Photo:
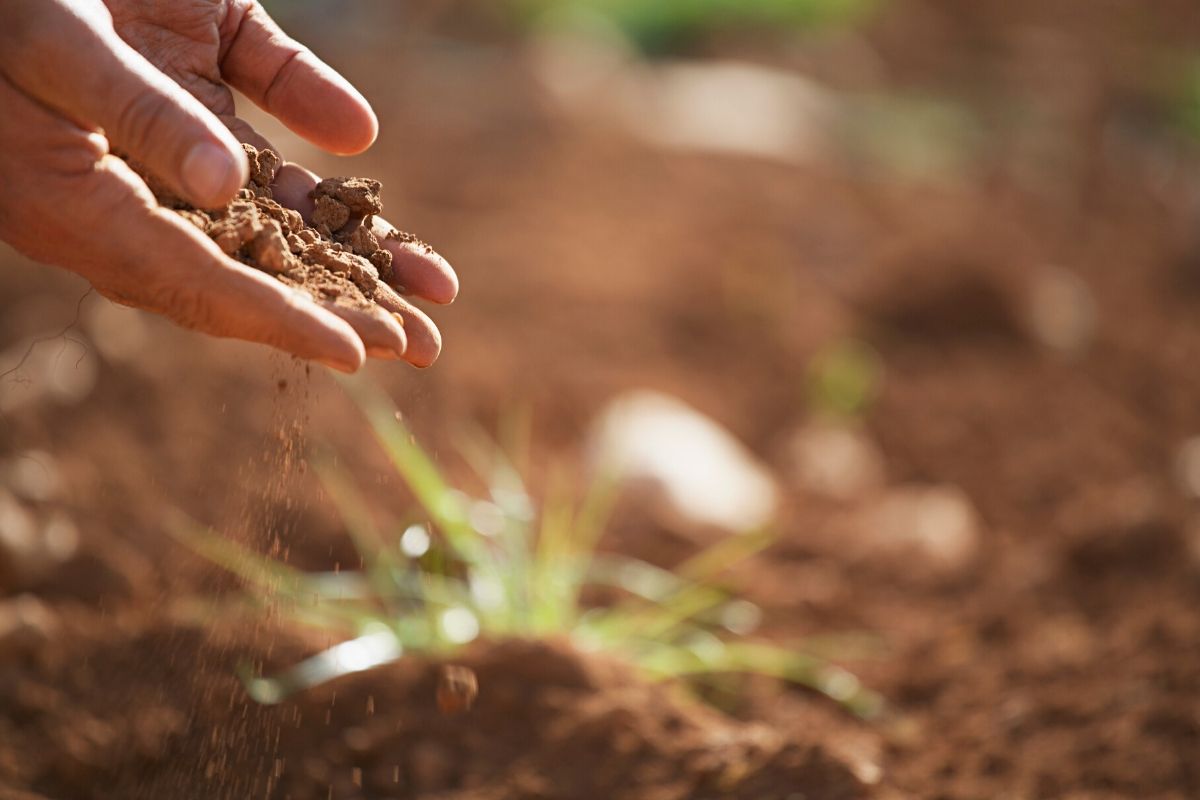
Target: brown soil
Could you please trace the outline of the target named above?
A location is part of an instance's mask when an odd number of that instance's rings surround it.
[[[275,707],[247,706],[233,671],[247,650],[261,652],[261,644],[231,630],[205,636],[186,628],[152,626],[97,638],[76,630],[75,658],[44,660],[37,675],[13,674],[0,690],[6,720],[4,774],[15,784],[53,798],[172,797],[181,800],[265,796],[283,798],[455,796],[464,798],[693,797],[785,798],[784,787],[801,787],[831,800],[864,796],[858,780],[817,745],[785,738],[762,724],[736,722],[634,678],[623,665],[581,656],[562,643],[511,642],[473,647],[463,662],[487,688],[470,713],[443,717],[434,699],[442,668],[417,658],[375,671],[367,680],[340,680]],[[279,665],[300,652],[293,644],[273,652],[269,661]],[[139,676],[118,689],[112,682],[124,673]],[[193,709],[188,695],[205,700]]]
[[[380,281],[391,278],[392,254],[381,247],[372,227],[376,215],[382,212],[380,181],[361,178],[330,178],[322,180],[309,195],[315,204],[311,219],[306,221],[298,211],[284,207],[274,200],[271,188],[282,162],[277,153],[243,144],[250,166],[250,181],[225,208],[204,211],[187,204],[141,170],[160,204],[174,210],[209,236],[226,255],[278,278],[281,282],[307,290],[315,299],[342,303],[361,308],[370,308]],[[410,241],[415,237],[393,230],[387,236]]]
[[[343,679],[268,709],[248,702],[234,669],[280,670],[332,641],[280,628],[278,608],[246,618],[195,604],[231,601],[237,583],[177,547],[162,531],[172,507],[305,569],[357,568],[359,560],[314,481],[282,463],[276,430],[288,430],[289,459],[302,451],[303,436],[330,444],[379,504],[405,520],[413,507],[351,406],[331,382],[247,346],[210,342],[136,315],[145,338],[121,351],[94,320],[82,329],[98,345],[96,385],[83,402],[53,395],[0,416],[3,487],[39,523],[65,514],[82,535],[74,556],[39,570],[0,568],[5,623],[19,626],[0,648],[0,798],[7,800],[510,798],[864,798],[930,800],[1190,800],[1200,796],[1200,500],[1180,476],[1181,445],[1200,433],[1200,149],[1173,129],[1161,84],[1164,55],[1194,52],[1200,33],[1195,2],[899,0],[867,30],[765,54],[760,41],[711,42],[712,51],[796,65],[845,90],[945,93],[980,107],[987,139],[969,168],[944,180],[825,160],[799,167],[661,151],[552,110],[521,54],[502,47],[447,53],[441,37],[349,42],[340,63],[379,105],[387,141],[354,170],[384,177],[407,224],[427,232],[462,271],[465,298],[445,315],[446,354],[433,372],[374,374],[455,479],[469,480],[450,446],[464,419],[489,427],[527,402],[534,410],[533,463],[579,459],[579,443],[598,406],[619,390],[646,385],[676,394],[727,425],[790,485],[779,543],[730,577],[765,612],[760,634],[781,641],[854,632],[873,634],[874,647],[827,646],[890,703],[880,720],[859,721],[818,695],[764,679],[716,682],[697,705],[677,686],[649,685],[611,661],[555,643],[480,643],[453,660],[478,676],[474,708],[448,716],[437,705],[440,666],[417,658]],[[883,455],[882,485],[836,501],[792,481],[787,452],[792,432],[811,421],[804,367],[816,352],[851,335],[873,344],[884,366],[883,386],[861,425]],[[977,551],[949,568],[894,550],[851,547],[849,524],[891,487],[952,485],[978,514]],[[82,285],[25,263],[0,270],[0,340],[7,345],[72,320]],[[1052,270],[1065,270],[1086,287],[1096,318],[1090,341],[1071,353],[1047,347],[1028,325],[1028,296]],[[669,566],[695,551],[696,543],[635,507],[623,509],[602,546]],[[12,465],[32,462],[58,475],[57,493],[25,493]],[[18,396],[24,383],[0,383],[0,400]]]

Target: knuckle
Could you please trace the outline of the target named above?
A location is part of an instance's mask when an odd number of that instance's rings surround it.
[[[151,289],[144,298],[142,306],[165,316],[183,327],[210,333],[219,333],[215,329],[216,314],[211,299],[201,288],[190,284],[180,283],[171,283]]]
[[[113,138],[125,149],[140,159],[145,159],[155,143],[174,141],[166,127],[172,114],[170,101],[153,91],[143,88],[122,99],[115,105]]]

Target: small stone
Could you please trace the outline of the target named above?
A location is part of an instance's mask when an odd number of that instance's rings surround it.
[[[982,536],[979,515],[967,495],[959,487],[944,485],[914,485],[889,489],[853,516],[847,534],[846,546],[860,556],[895,563],[894,559],[917,558],[911,563],[943,575],[953,574],[969,566],[980,550]]]
[[[470,710],[478,694],[478,682],[475,673],[469,668],[458,665],[444,665],[439,672],[436,696],[439,708],[443,714],[451,715]]]
[[[58,496],[62,487],[62,479],[56,461],[51,454],[38,450],[30,450],[6,459],[0,466],[0,475],[3,481],[14,494],[26,500],[37,503],[51,500]]]
[[[1187,522],[1184,528],[1185,546],[1191,561],[1191,564],[1195,571],[1200,572],[1200,515],[1197,515]]]
[[[0,488],[0,589],[18,589],[30,586],[46,576],[76,554],[79,540],[78,532],[72,520],[63,511],[55,511],[41,519],[12,496]]]
[[[0,660],[18,659],[33,653],[51,638],[57,627],[58,621],[53,611],[35,596],[28,594],[24,594],[0,602]]]
[[[648,390],[626,392],[612,401],[595,421],[588,445],[595,472],[611,474],[640,489],[650,505],[650,511],[664,524],[684,535],[704,537],[705,532],[744,532],[758,529],[773,521],[780,503],[780,489],[771,472],[723,426],[672,396]]]
[[[1175,472],[1176,480],[1181,490],[1190,497],[1200,498],[1200,436],[1194,436],[1184,441],[1177,451],[1175,462]]]
[[[1083,352],[1094,337],[1097,321],[1097,307],[1090,288],[1082,279],[1073,273],[1057,267],[1045,267],[1033,275],[1028,291],[1026,315],[1031,332],[1035,338],[1048,348],[1067,354]]]
[[[813,422],[795,432],[788,444],[788,457],[794,482],[800,487],[814,493],[840,500],[849,500],[877,489],[884,484],[884,465],[882,453],[861,427],[833,423]]]

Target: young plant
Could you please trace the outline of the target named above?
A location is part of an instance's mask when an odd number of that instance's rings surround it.
[[[510,5],[520,19],[540,26],[602,24],[617,30],[644,53],[658,55],[680,50],[698,36],[716,30],[806,30],[825,27],[851,26],[867,18],[882,0],[653,0],[511,0]]]
[[[450,486],[386,400],[376,393],[360,390],[359,401],[377,438],[423,511],[424,519],[407,525],[377,525],[367,502],[348,475],[327,458],[315,460],[316,471],[363,560],[361,572],[306,573],[249,550],[214,533],[191,528],[176,530],[191,548],[240,577],[298,622],[344,633],[346,640],[272,678],[243,675],[251,695],[261,703],[275,703],[295,692],[347,673],[368,669],[414,652],[445,656],[477,638],[566,636],[583,650],[600,650],[627,660],[652,678],[664,679],[735,673],[758,673],[809,686],[862,715],[874,714],[882,704],[850,673],[810,653],[745,637],[759,618],[756,606],[731,596],[721,585],[722,574],[771,543],[768,533],[749,533],[722,540],[670,571],[642,561],[595,550],[614,496],[615,481],[604,477],[593,480],[581,502],[573,502],[563,480],[556,478],[539,510],[515,466],[495,448],[470,441],[462,452],[487,487],[483,497],[472,497]],[[618,600],[591,608],[581,601],[586,587],[607,588]]]

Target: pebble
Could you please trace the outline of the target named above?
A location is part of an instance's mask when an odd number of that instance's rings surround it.
[[[51,638],[57,627],[57,618],[52,610],[36,597],[29,594],[23,594],[0,602],[0,660],[19,659],[35,651]]]
[[[857,426],[828,422],[812,422],[797,430],[788,440],[787,453],[791,478],[796,486],[816,494],[844,501],[865,495],[881,487],[884,483],[885,471],[883,456],[868,434]]]
[[[1184,441],[1179,447],[1176,454],[1174,470],[1176,481],[1181,491],[1192,498],[1200,498],[1200,436],[1194,436]]]
[[[1096,304],[1090,289],[1084,281],[1073,273],[1059,267],[1045,267],[1034,275],[1028,290],[1026,314],[1030,331],[1036,340],[1048,348],[1067,354],[1074,354],[1085,350],[1094,338],[1097,322]]]
[[[0,589],[14,590],[31,586],[76,554],[79,542],[78,532],[72,520],[62,511],[52,511],[42,519],[7,491],[0,489]]]
[[[939,574],[951,574],[964,569],[972,563],[980,550],[982,534],[980,516],[969,498],[960,488],[949,485],[907,485],[888,489],[854,515],[850,531],[852,540],[850,545],[868,557],[888,560],[897,558],[916,557],[921,565]]]
[[[687,535],[705,529],[736,533],[759,529],[774,520],[780,503],[780,489],[771,471],[723,426],[673,396],[649,390],[636,390],[620,395],[609,403],[594,423],[588,447],[593,467],[598,474],[611,473],[626,482],[644,490],[652,513],[665,525]]]

